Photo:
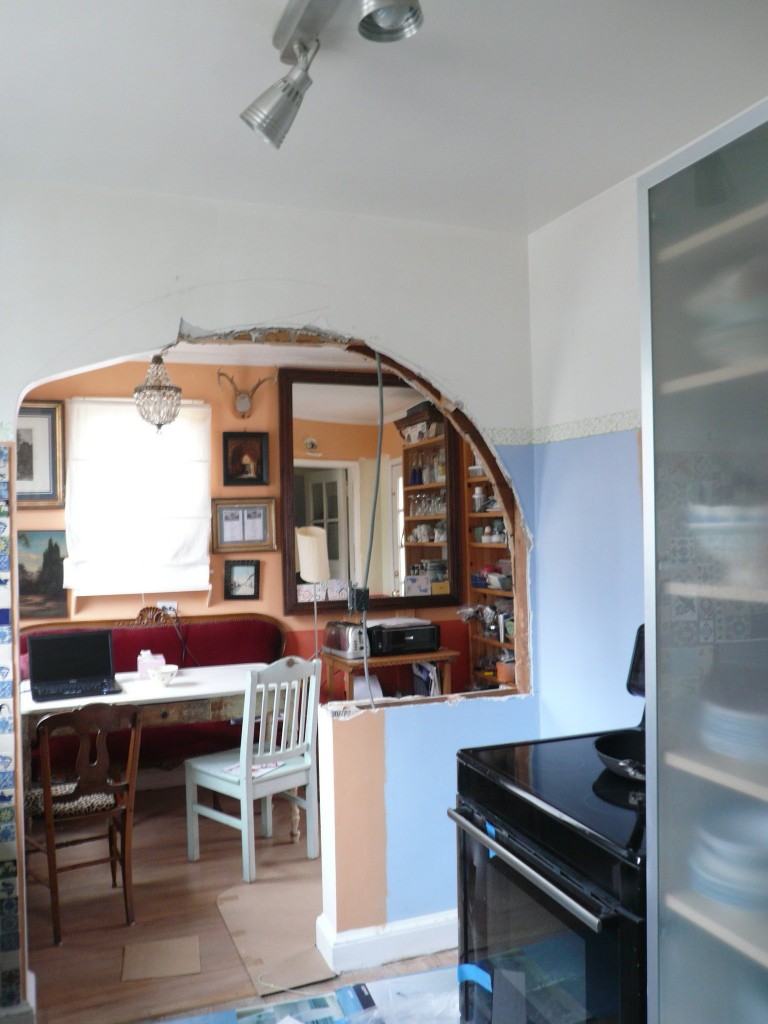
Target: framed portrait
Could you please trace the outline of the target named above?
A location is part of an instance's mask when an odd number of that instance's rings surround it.
[[[276,550],[275,511],[275,498],[267,498],[254,501],[235,499],[212,499],[212,552],[220,552],[259,550]]]
[[[17,538],[19,584],[19,613],[21,618],[64,618],[68,616],[67,593],[63,585],[63,563],[67,553],[65,530],[19,530]]]
[[[63,467],[63,401],[31,401],[22,404],[17,423],[16,476],[16,494],[18,505],[29,508],[61,508],[64,504]]]
[[[269,483],[268,462],[268,434],[264,432],[224,432],[223,437],[223,484],[229,486],[263,485]]]
[[[256,560],[225,560],[224,600],[238,600],[259,599],[259,583],[260,563]]]

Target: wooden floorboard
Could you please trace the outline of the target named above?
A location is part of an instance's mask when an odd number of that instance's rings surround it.
[[[249,1007],[290,998],[290,992],[259,998],[215,903],[220,893],[242,883],[239,833],[213,822],[201,820],[201,861],[187,862],[183,787],[138,793],[134,847],[134,890],[136,921],[130,928],[125,926],[121,890],[112,888],[108,865],[99,865],[65,874],[62,879],[63,944],[56,948],[52,943],[48,888],[31,881],[28,890],[28,921],[30,964],[37,981],[37,1024],[130,1024],[168,1019],[186,1013],[206,1013],[216,1009]],[[198,935],[202,973],[168,978],[122,982],[124,947],[128,944],[174,939]],[[285,902],[291,903],[290,863],[307,855],[303,841],[297,846],[289,842],[289,807],[277,801],[273,839],[257,838],[257,863],[278,862],[285,879]],[[302,989],[311,993],[326,993],[347,982],[371,980],[456,963],[456,950],[348,974]],[[38,871],[45,871],[41,858]]]

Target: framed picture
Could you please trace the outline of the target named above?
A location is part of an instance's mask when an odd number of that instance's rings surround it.
[[[232,499],[212,499],[212,552],[221,552],[276,549],[275,514],[275,498],[267,498],[255,501]]]
[[[19,530],[17,537],[19,583],[19,613],[21,618],[67,618],[67,593],[63,585],[63,562],[66,555],[66,539],[64,530],[37,530],[29,531]]]
[[[29,508],[61,508],[64,503],[63,472],[63,401],[31,401],[22,404],[17,421],[16,495],[19,505]]]
[[[224,432],[223,437],[223,485],[263,485],[269,483],[268,464],[268,433],[248,432]]]
[[[259,599],[259,581],[260,563],[256,560],[225,560],[224,600],[236,600]]]

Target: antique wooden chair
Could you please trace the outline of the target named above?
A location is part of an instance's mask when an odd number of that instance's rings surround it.
[[[134,921],[132,882],[132,835],[136,782],[141,732],[141,707],[93,702],[74,711],[53,713],[42,718],[37,727],[41,761],[41,787],[30,790],[24,802],[28,818],[43,814],[45,835],[40,840],[27,831],[27,859],[36,854],[44,854],[47,860],[47,877],[38,876],[28,865],[29,875],[49,887],[54,940],[57,945],[62,941],[58,875],[63,872],[102,863],[110,863],[113,887],[117,886],[117,866],[120,865],[126,920],[128,925]],[[57,769],[55,779],[51,764],[50,739],[53,733],[73,732],[78,741],[73,762],[67,769]],[[59,863],[56,852],[64,848],[101,841],[107,838],[108,856]],[[131,731],[125,766],[111,762],[107,742],[108,732],[127,728]],[[102,829],[97,831],[89,826],[101,822]]]
[[[240,748],[188,759],[185,763],[188,859],[196,861],[200,859],[199,816],[204,816],[241,831],[244,881],[251,882],[256,878],[254,801],[261,800],[261,832],[264,837],[272,835],[272,795],[279,795],[288,800],[306,812],[307,855],[311,860],[319,855],[319,812],[316,756],[317,710],[321,665],[319,660],[309,661],[289,656],[261,669],[252,669],[246,690]],[[198,787],[233,797],[240,804],[236,814],[225,813],[216,803],[211,807],[198,802]],[[298,840],[298,829],[295,822],[291,837]],[[300,787],[305,788],[303,798],[295,791]],[[256,739],[254,725],[259,722]]]

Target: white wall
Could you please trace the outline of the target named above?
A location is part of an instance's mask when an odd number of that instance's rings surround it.
[[[628,181],[584,204],[531,236],[529,245],[534,429],[527,505],[533,505],[531,570],[532,650],[533,677],[541,700],[541,735],[559,735],[604,730],[638,722],[643,704],[626,692],[625,683],[635,632],[643,617],[643,563],[639,432],[640,420],[640,271],[636,182]],[[519,454],[503,448],[505,460],[521,462]]]
[[[640,394],[639,247],[635,180],[631,180],[611,189],[533,234],[529,239],[533,407],[533,420],[535,428],[550,428],[634,410],[639,418]]]
[[[6,363],[0,388],[0,422],[7,437],[21,393],[31,383],[76,368],[158,348],[175,339],[181,317],[195,325],[218,328],[248,324],[299,326],[311,324],[357,337],[425,374],[449,397],[460,400],[478,424],[504,424],[510,414],[529,422],[530,391],[525,242],[497,233],[470,232],[417,224],[150,196],[66,188],[44,189],[7,183],[0,200],[0,346],[14,358]]]

